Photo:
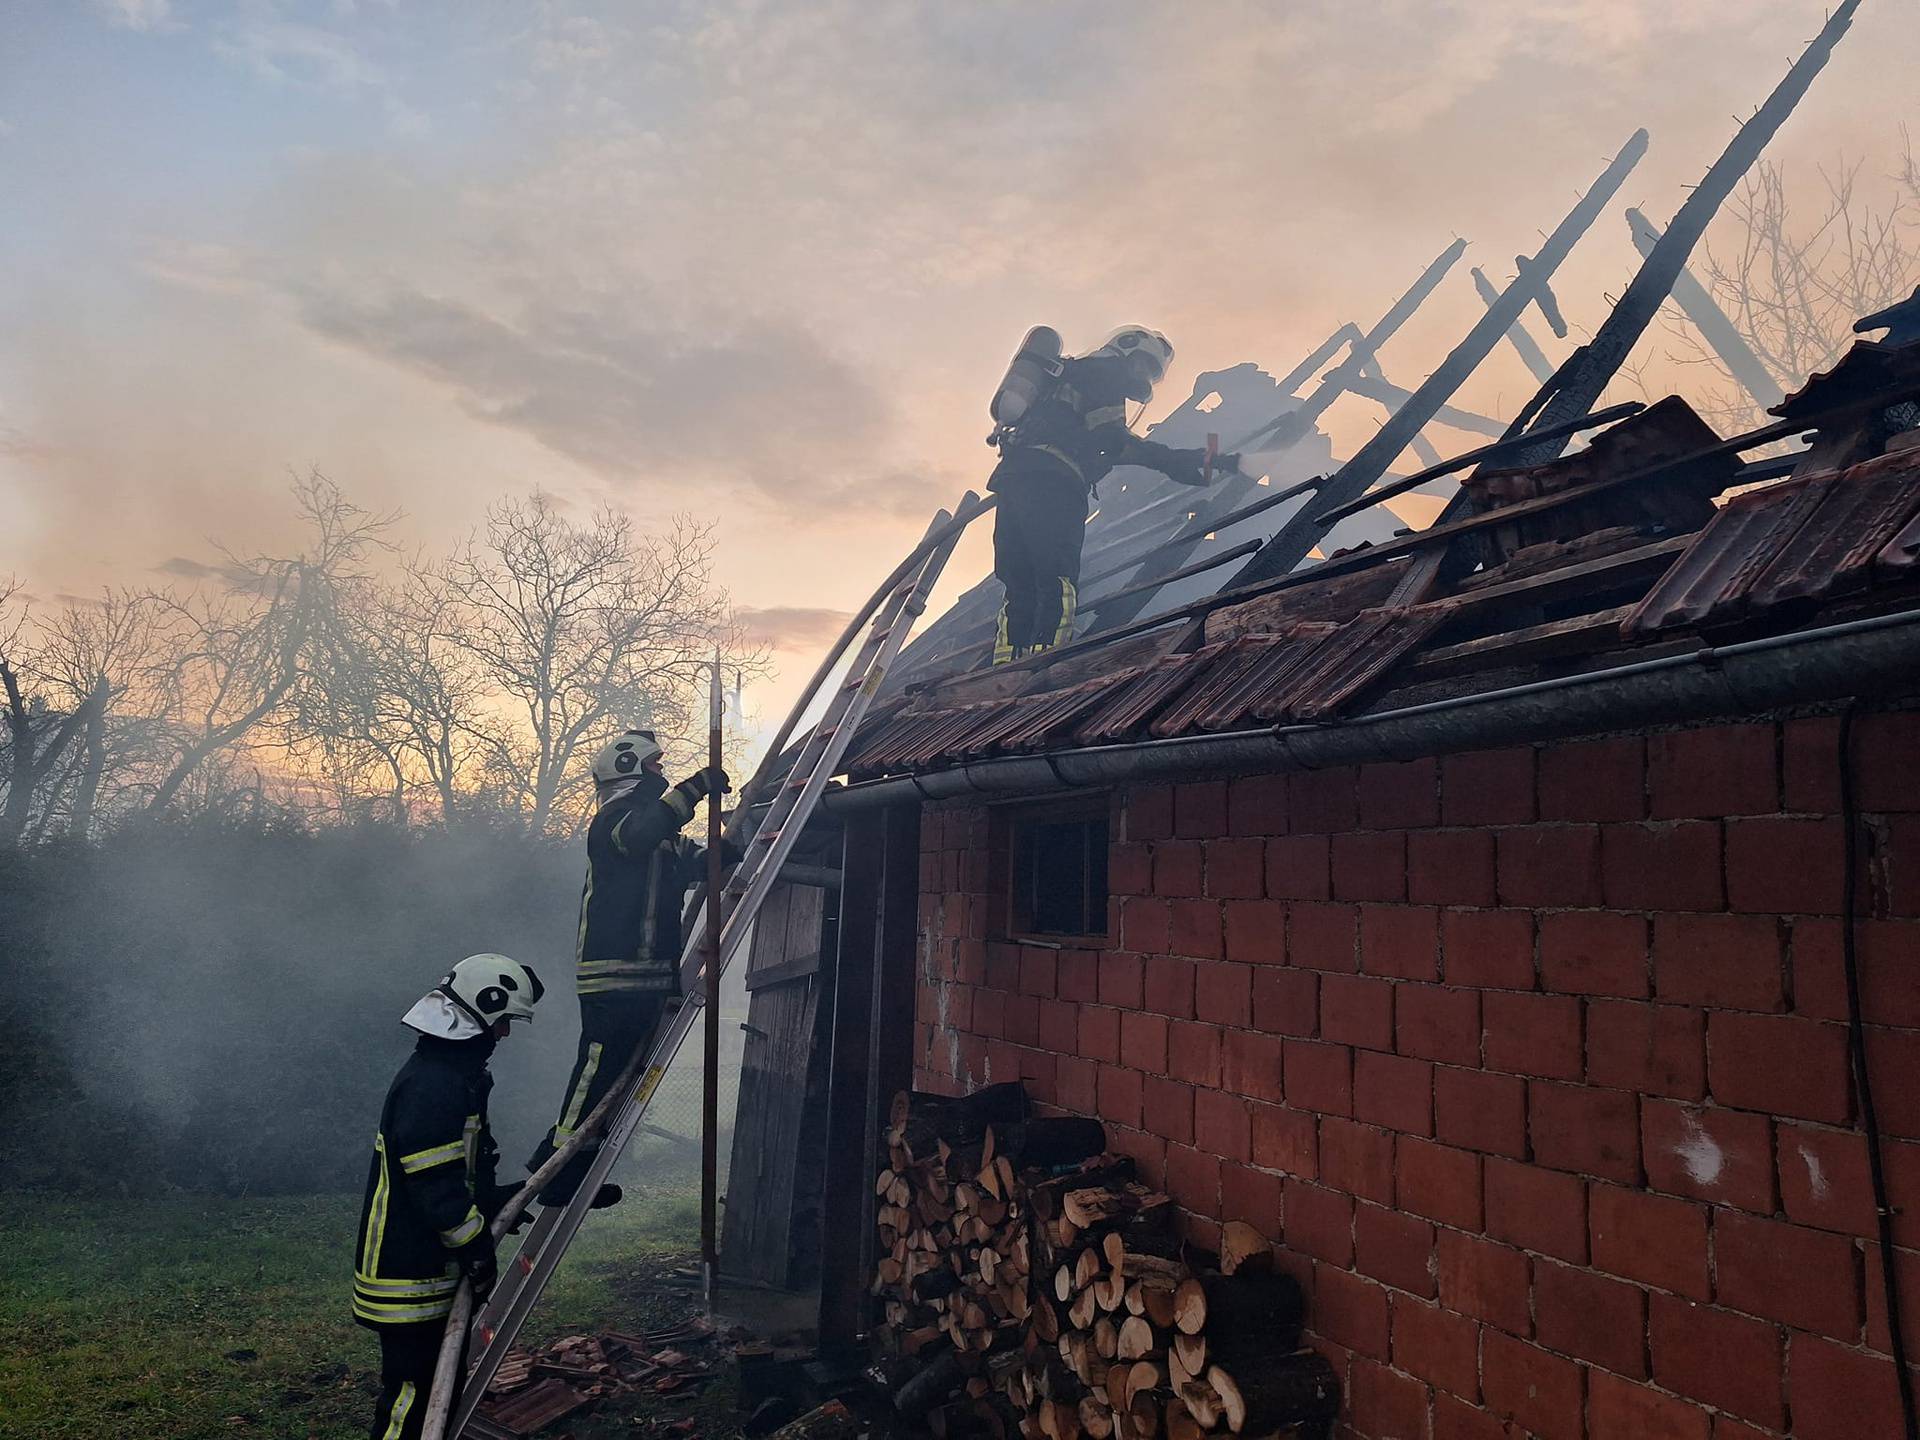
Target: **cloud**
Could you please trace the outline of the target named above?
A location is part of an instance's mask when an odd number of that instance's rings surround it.
[[[102,6],[111,22],[116,26],[142,32],[152,32],[172,27],[173,21],[171,0],[101,0]]]
[[[350,93],[382,86],[386,77],[350,41],[338,33],[295,21],[255,16],[229,27],[214,43],[214,52],[264,81]],[[139,4],[143,0],[120,0],[124,4]],[[165,0],[144,0],[149,3],[165,4]]]
[[[821,607],[775,606],[771,607],[735,607],[734,618],[745,630],[751,640],[769,645],[779,651],[820,645],[839,637],[851,617],[851,612]]]

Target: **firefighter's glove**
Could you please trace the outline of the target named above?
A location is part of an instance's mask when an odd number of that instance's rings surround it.
[[[1213,469],[1216,475],[1229,474],[1246,474],[1241,465],[1242,456],[1238,453],[1216,455],[1213,462]]]
[[[624,1193],[622,1187],[616,1184],[604,1183],[597,1190],[589,1208],[595,1210],[608,1208],[619,1203],[622,1199]]]
[[[462,1275],[470,1282],[476,1303],[484,1300],[494,1287],[498,1278],[498,1262],[496,1244],[489,1229],[483,1227],[479,1235],[454,1251],[453,1255]]]
[[[712,793],[727,793],[730,789],[730,779],[721,767],[709,766],[687,777],[675,788],[691,801],[697,802]]]

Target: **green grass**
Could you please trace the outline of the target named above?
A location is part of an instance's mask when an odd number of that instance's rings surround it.
[[[378,1382],[378,1346],[373,1334],[351,1323],[346,1308],[358,1195],[238,1199],[198,1196],[88,1203],[36,1193],[0,1192],[0,1438],[24,1440],[246,1436],[339,1440],[364,1436]],[[525,1332],[534,1343],[583,1330],[656,1326],[691,1309],[691,1302],[648,1293],[647,1278],[697,1252],[697,1204],[692,1192],[629,1187],[625,1203],[591,1220]]]

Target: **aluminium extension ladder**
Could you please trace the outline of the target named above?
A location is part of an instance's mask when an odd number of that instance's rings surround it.
[[[919,545],[883,584],[823,664],[770,751],[762,773],[773,764],[793,726],[819,696],[846,644],[869,615],[872,627],[786,775],[723,893],[726,902],[716,970],[723,976],[819,800],[967,524],[994,504],[969,493],[953,514],[939,512]],[[627,1097],[614,1109],[582,1183],[566,1207],[543,1207],[472,1325],[470,1347],[477,1358],[468,1370],[446,1432],[447,1440],[457,1440],[577,1232],[596,1193],[640,1125],[653,1092],[708,999],[700,982],[708,910],[701,904],[690,927],[680,967],[682,1002],[665,1020]],[[741,792],[736,819],[743,823],[762,778],[758,776]]]

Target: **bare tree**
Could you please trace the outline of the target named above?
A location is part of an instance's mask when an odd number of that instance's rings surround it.
[[[17,580],[0,581],[0,695],[5,712],[4,799],[0,804],[0,843],[13,843],[45,833],[52,811],[52,797],[66,776],[74,744],[101,711],[102,695],[95,690],[64,711],[35,682],[39,649],[31,641],[30,613]]]
[[[730,664],[756,674],[765,668],[762,654],[744,651],[728,623],[725,595],[711,586],[712,529],[682,517],[658,538],[640,539],[627,517],[605,509],[578,523],[566,517],[552,499],[539,494],[495,506],[484,529],[436,571],[439,580],[457,599],[445,637],[473,663],[478,680],[511,708],[513,724],[494,729],[462,721],[458,730],[483,753],[488,783],[509,798],[536,833],[576,817],[586,780],[580,754],[622,724],[650,721],[666,741],[690,742],[702,709],[704,664],[721,645]]]
[[[173,753],[155,782],[145,808],[149,814],[167,810],[193,774],[212,757],[274,721],[293,726],[298,689],[315,674],[331,674],[338,668],[329,657],[344,646],[343,595],[369,578],[364,566],[369,552],[381,546],[392,516],[373,516],[346,500],[337,486],[315,471],[293,483],[293,495],[308,535],[300,552],[290,557],[226,555],[226,585],[178,596],[167,593],[155,596],[173,652],[157,687],[173,741]]]

